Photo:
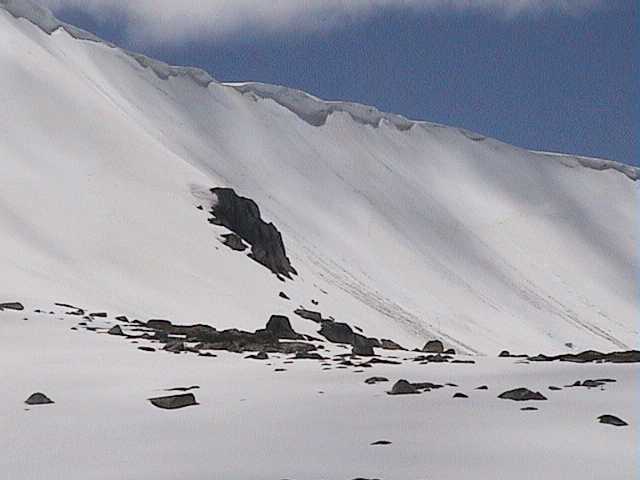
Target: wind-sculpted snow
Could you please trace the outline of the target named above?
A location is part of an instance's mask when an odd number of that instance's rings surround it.
[[[638,264],[638,169],[608,161],[530,152],[460,129],[410,120],[365,106],[341,102],[327,102],[295,90],[258,84],[220,84],[202,71],[166,65],[120,49],[62,23],[27,1],[0,0],[0,92],[5,92],[0,117],[0,159],[4,181],[0,193],[0,292],[12,299],[31,303],[67,301],[141,318],[164,318],[183,324],[208,323],[222,329],[256,330],[272,315],[290,315],[299,307],[321,312],[321,316],[362,328],[368,336],[391,339],[408,348],[421,347],[427,340],[438,339],[462,353],[496,353],[504,349],[521,352],[566,353],[567,349],[628,350],[638,346]],[[213,185],[225,185],[258,203],[265,222],[276,224],[298,276],[283,284],[264,267],[220,243],[230,230],[207,223]],[[317,336],[316,323],[299,318],[295,330]]]

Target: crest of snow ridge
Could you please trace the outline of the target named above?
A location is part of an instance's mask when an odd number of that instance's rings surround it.
[[[428,127],[445,127],[434,123],[412,121],[400,115],[382,112],[374,107],[355,103],[335,101],[324,101],[305,92],[286,87],[254,82],[246,83],[227,83],[222,85],[233,89],[242,94],[250,94],[262,99],[269,99],[292,112],[310,125],[321,126],[325,124],[329,116],[336,112],[347,113],[356,122],[376,128],[384,121],[394,126],[401,131],[406,131],[417,125]],[[74,38],[81,40],[103,43],[113,48],[117,48],[135,60],[142,68],[149,68],[160,78],[165,80],[171,77],[186,76],[199,85],[206,88],[212,83],[218,83],[209,73],[199,68],[171,66],[165,63],[140,54],[121,49],[103,40],[91,33],[60,21],[47,9],[30,0],[0,0],[0,7],[16,18],[24,18],[41,29],[49,35],[61,28]],[[640,180],[640,168],[613,161],[579,156],[541,152],[532,152],[550,157],[556,157],[560,162],[569,167],[580,166],[601,171],[606,170],[616,170],[634,181]],[[483,141],[487,137],[462,129],[457,130],[472,141]]]

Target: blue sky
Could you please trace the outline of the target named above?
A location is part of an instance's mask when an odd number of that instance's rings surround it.
[[[199,17],[197,24],[161,19],[144,18],[143,25],[139,16],[155,14],[110,7],[84,7],[61,0],[54,12],[63,20],[95,32],[117,44],[175,64],[200,66],[222,81],[263,81],[302,89],[323,98],[357,101],[412,118],[463,127],[526,148],[581,154],[640,164],[638,134],[640,123],[638,49],[638,1],[621,0],[578,11],[534,10],[517,13],[489,9],[409,8],[383,8],[344,12],[314,12],[309,15],[330,15],[327,27],[299,16],[267,26],[241,18],[220,31]]]

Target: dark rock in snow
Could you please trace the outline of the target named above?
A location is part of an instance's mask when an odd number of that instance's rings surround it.
[[[179,392],[187,392],[193,390],[200,389],[200,385],[192,385],[194,386],[186,387],[177,387],[166,389],[165,390],[165,391],[170,392],[178,391]]]
[[[250,257],[276,274],[291,278],[291,274],[297,274],[286,254],[285,247],[280,233],[272,223],[267,223],[262,219],[258,205],[249,198],[238,196],[232,188],[214,188],[210,191],[216,196],[217,200],[211,208],[211,212],[217,222],[229,229],[251,245]]]
[[[173,353],[180,353],[185,351],[185,347],[184,342],[180,341],[175,341],[170,343],[166,344],[163,350]]]
[[[244,358],[248,359],[263,360],[268,360],[269,358],[268,354],[265,352],[259,352],[256,354],[250,355]]]
[[[303,308],[299,308],[294,311],[294,313],[304,319],[313,321],[320,324],[323,320],[322,314],[320,312],[308,310]]]
[[[147,352],[155,352],[156,350],[155,348],[146,346],[139,346],[138,349],[139,350]]]
[[[107,333],[110,335],[119,336],[124,336],[124,333],[119,325],[115,325],[109,329]]]
[[[389,339],[381,339],[380,342],[380,347],[387,350],[406,350],[406,349],[397,343]]]
[[[294,358],[297,359],[321,360],[326,360],[326,357],[324,357],[317,353],[311,352],[297,352]]]
[[[616,416],[608,414],[606,414],[598,417],[599,423],[611,425],[616,426],[628,426],[628,423],[625,421]]]
[[[0,311],[8,310],[19,311],[23,311],[24,307],[21,303],[17,302],[8,302],[6,303],[0,303]]]
[[[548,400],[539,392],[534,392],[526,388],[518,388],[504,392],[497,397],[503,399],[507,399],[517,401],[540,400]]]
[[[198,405],[195,396],[191,393],[185,393],[187,394],[176,395],[161,397],[152,398],[148,399],[153,405],[159,408],[164,409],[168,409],[170,410],[183,408],[191,406]]]
[[[115,317],[115,320],[124,323],[129,323],[129,321],[127,317],[122,315]]]
[[[241,237],[233,232],[229,234],[222,234],[222,243],[226,246],[235,251],[245,251],[248,247],[243,241]]]
[[[458,392],[453,395],[453,398],[469,398],[468,395],[465,394],[460,392]]]
[[[422,349],[423,352],[428,353],[443,353],[444,351],[444,347],[443,343],[439,340],[430,340],[432,341],[428,341]]]
[[[387,382],[389,381],[388,378],[384,377],[370,377],[365,380],[364,383],[369,384],[374,384],[378,383]]]
[[[274,336],[279,339],[298,340],[303,339],[303,336],[294,331],[291,325],[288,317],[281,315],[272,315],[266,325],[266,331],[271,333]]]
[[[537,407],[533,407],[529,406],[530,407],[524,407],[519,410],[523,411],[537,411],[538,409]]]
[[[390,395],[420,394],[420,390],[406,380],[402,379],[396,382],[393,386],[391,390],[387,392]]]
[[[476,390],[488,390],[488,386],[487,385],[484,385],[477,387]]]
[[[392,443],[391,441],[385,440],[378,440],[380,441],[376,441],[370,444],[372,446],[382,446],[391,445]]]
[[[285,293],[281,291],[280,293],[279,291],[279,297],[287,300],[290,300],[290,297]]]
[[[96,312],[88,314],[90,317],[99,318],[105,318],[109,315],[105,312]]]
[[[323,336],[332,343],[353,344],[355,343],[355,334],[350,326],[346,323],[330,321],[327,320],[322,322],[320,331],[318,333]]]
[[[455,349],[451,348],[450,348],[442,352],[446,355],[455,355],[456,353]]]
[[[553,386],[549,386],[548,389],[552,391],[559,391],[563,389],[561,387]]]
[[[640,363],[640,351],[636,350],[622,351],[604,353],[592,350],[588,350],[577,354],[564,354],[553,356],[548,356],[541,354],[527,358],[531,361],[563,361],[577,363],[604,362],[605,363]]]
[[[26,404],[31,405],[43,405],[56,403],[53,401],[43,393],[38,392],[31,395],[30,395],[28,399],[24,401]]]

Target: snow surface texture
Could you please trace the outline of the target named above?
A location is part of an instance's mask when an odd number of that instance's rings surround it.
[[[339,102],[325,102],[301,92],[259,84],[220,84],[200,70],[169,66],[117,48],[65,24],[26,1],[0,0],[0,158],[4,180],[0,195],[0,291],[7,300],[75,303],[141,318],[159,317],[185,323],[209,323],[219,328],[259,328],[272,313],[289,314],[300,304],[363,328],[368,336],[391,338],[412,348],[435,336],[462,352],[492,354],[502,350],[553,353],[573,348],[622,349],[638,346],[637,169],[612,162],[529,152],[477,134],[382,113],[373,108]],[[219,244],[218,236],[227,230],[207,224],[207,214],[194,208],[209,201],[208,188],[227,185],[257,202],[267,222],[272,220],[282,233],[289,257],[301,275],[283,284],[261,266]],[[308,329],[306,321],[292,317],[296,330]],[[282,289],[293,299],[290,303],[277,296]]]

